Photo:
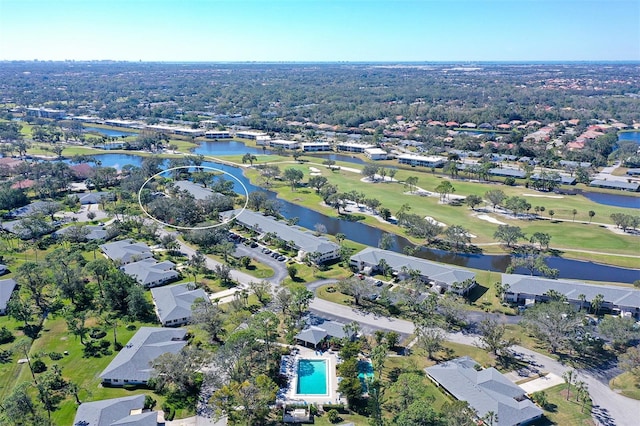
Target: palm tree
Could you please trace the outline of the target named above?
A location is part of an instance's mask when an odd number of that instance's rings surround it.
[[[588,215],[590,219],[589,218],[589,223],[591,223],[592,219],[596,214],[595,211],[591,210],[588,213]]]
[[[600,309],[604,301],[604,295],[600,294],[598,294],[592,299],[591,303],[591,307],[596,315],[598,315]]]
[[[489,426],[494,426],[498,421],[498,415],[493,411],[488,411],[482,419],[486,421]]]
[[[567,371],[563,373],[562,377],[567,385],[567,401],[569,400],[570,392],[573,381],[576,377],[576,373],[575,370],[567,370]]]
[[[586,300],[586,295],[584,294],[580,294],[579,293],[578,298],[580,301],[579,311],[580,313]]]

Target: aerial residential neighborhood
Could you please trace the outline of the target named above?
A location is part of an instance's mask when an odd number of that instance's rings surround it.
[[[67,109],[26,109],[16,105],[7,110],[3,128],[3,253],[0,285],[3,373],[57,382],[59,387],[45,390],[58,402],[44,405],[44,413],[24,413],[27,424],[45,413],[60,424],[112,424],[172,424],[183,421],[206,424],[351,423],[415,424],[415,417],[430,416],[435,424],[478,422],[500,425],[568,423],[600,417],[594,407],[606,407],[617,424],[626,425],[625,410],[635,410],[636,357],[640,335],[640,270],[638,262],[638,184],[632,145],[621,145],[605,160],[596,153],[575,155],[577,141],[611,143],[628,135],[620,130],[640,128],[640,122],[607,119],[575,131],[587,118],[566,118],[560,121],[456,122],[399,117],[374,123],[381,131],[291,122],[285,134],[242,125],[242,117],[208,119],[188,125],[147,125],[143,119],[112,120],[83,109],[81,116]],[[244,404],[238,386],[255,387],[255,411],[233,407]],[[4,398],[36,398],[26,387],[3,386]],[[65,141],[50,142],[51,135],[73,131]],[[423,129],[424,135],[401,132],[408,128]]]
[[[149,426],[302,425],[399,426],[636,425],[640,406],[640,80],[636,3],[630,1],[484,2],[318,2],[115,2],[39,2],[29,11],[18,1],[6,0],[0,11],[0,425]],[[600,28],[584,30],[597,13]]]

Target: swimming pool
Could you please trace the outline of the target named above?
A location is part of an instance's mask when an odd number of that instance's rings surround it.
[[[297,374],[297,384],[296,393],[302,395],[327,395],[327,361],[320,359],[301,359],[298,361]]]
[[[373,367],[371,362],[365,361],[358,361],[358,377],[362,385],[363,391],[365,392],[367,391],[367,387],[366,378],[374,378],[374,372]]]

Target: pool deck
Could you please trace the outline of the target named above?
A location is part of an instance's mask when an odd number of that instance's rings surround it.
[[[298,352],[294,359],[294,367],[289,375],[289,385],[281,394],[281,398],[287,403],[300,403],[305,402],[309,404],[313,403],[318,404],[347,402],[339,398],[336,368],[338,360],[337,353],[326,352],[322,353],[301,346],[297,346]],[[297,363],[299,359],[312,360],[326,360],[327,364],[327,395],[300,394],[296,393],[297,383]]]

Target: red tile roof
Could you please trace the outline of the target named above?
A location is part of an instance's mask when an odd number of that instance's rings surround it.
[[[36,181],[28,179],[20,181],[19,181],[15,183],[11,186],[11,189],[25,189],[33,187],[36,183]]]

